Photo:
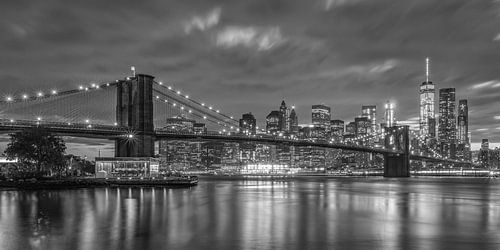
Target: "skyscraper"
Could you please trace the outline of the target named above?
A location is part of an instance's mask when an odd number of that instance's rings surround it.
[[[342,120],[331,120],[330,123],[330,130],[331,138],[335,140],[336,141],[341,141],[342,138],[344,134],[344,121]]]
[[[367,118],[369,117],[357,117],[355,118],[356,130],[356,136],[366,135],[369,131],[371,127],[371,121]]]
[[[290,125],[290,132],[293,133],[297,133],[299,131],[298,122],[298,116],[296,115],[295,108],[296,107],[292,106],[289,117]]]
[[[458,138],[458,144],[468,144],[469,141],[468,136],[468,104],[466,99],[461,99],[463,100],[459,100],[458,111],[457,123],[458,129],[457,140]]]
[[[439,90],[439,120],[438,135],[438,139],[440,146],[442,156],[454,157],[456,146],[456,129],[455,106],[455,88],[444,88]]]
[[[432,81],[429,80],[429,58],[426,58],[426,81],[421,84],[419,94],[420,92],[420,133],[428,137],[435,138],[435,115],[434,108],[435,90],[435,86]]]
[[[370,121],[371,125],[371,132],[375,131],[377,130],[376,115],[376,106],[374,105],[363,105],[362,108],[362,117],[365,117]]]
[[[394,105],[388,101],[387,102],[385,105],[385,113],[384,118],[385,116],[385,125],[386,127],[390,127],[395,126],[394,108]]]
[[[266,131],[269,133],[275,133],[281,131],[281,124],[282,114],[280,111],[274,110],[269,113],[266,118]]]
[[[331,114],[330,111],[331,111],[330,107],[321,104],[319,105],[312,105],[312,123],[315,127],[319,127],[328,128],[330,123]]]
[[[355,137],[356,137],[356,123],[354,122],[350,122],[345,126],[344,139],[351,139]]]
[[[256,120],[252,113],[242,114],[242,119],[239,120],[239,125],[240,133],[247,134],[255,134],[256,132]]]
[[[279,110],[281,114],[280,119],[280,131],[284,132],[288,132],[290,129],[290,124],[289,113],[290,111],[286,105],[285,101],[283,99],[279,109]]]

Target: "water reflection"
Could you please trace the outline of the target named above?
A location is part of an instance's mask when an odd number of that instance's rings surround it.
[[[188,189],[136,188],[108,188],[55,191],[0,191],[0,249],[233,249],[267,249],[271,248],[310,249],[344,248],[371,249],[375,248],[390,249],[489,248],[498,247],[500,226],[500,182],[485,182],[479,179],[425,179],[389,180],[375,179],[301,179],[287,181],[255,180],[236,181],[201,179],[199,186]]]

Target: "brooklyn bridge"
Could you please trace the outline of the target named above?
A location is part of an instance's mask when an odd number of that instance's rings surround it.
[[[306,139],[285,135],[273,134],[262,131],[256,134],[246,134],[239,131],[238,120],[214,107],[199,101],[159,81],[155,81],[155,77],[147,74],[135,74],[124,79],[103,83],[94,83],[63,91],[51,90],[30,95],[23,93],[6,97],[0,103],[1,114],[0,125],[0,133],[10,133],[32,127],[41,126],[53,133],[63,136],[109,139],[115,142],[115,157],[154,157],[154,141],[167,140],[213,140],[229,142],[249,142],[273,144],[283,144],[299,147],[314,147],[336,149],[384,155],[384,177],[410,177],[410,160],[452,164],[468,165],[472,163],[444,157],[426,145],[425,141],[410,131],[408,126],[395,126],[386,128],[382,131],[343,141]],[[207,124],[210,129],[202,131],[184,132],[163,129],[166,118],[181,114],[194,120]],[[383,144],[376,146],[364,142],[373,139],[381,140]],[[410,145],[411,139],[417,139],[419,145]]]

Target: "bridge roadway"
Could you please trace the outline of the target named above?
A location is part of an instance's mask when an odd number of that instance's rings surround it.
[[[382,154],[391,153],[403,153],[398,151],[352,144],[332,143],[320,141],[304,140],[268,135],[251,135],[249,136],[237,134],[231,134],[209,131],[205,133],[184,133],[162,130],[155,130],[154,136],[156,140],[168,139],[175,140],[218,140],[240,142],[280,143],[283,143],[294,146],[311,146],[327,148],[348,150],[372,153],[378,153]],[[106,139],[130,138],[128,136],[134,133],[127,128],[118,126],[74,123],[51,122],[19,120],[13,121],[0,119],[0,133],[10,133],[20,131],[27,128],[42,126],[49,131],[58,135],[78,137]]]
[[[205,133],[184,133],[162,130],[155,130],[154,136],[156,140],[168,139],[175,140],[217,140],[239,142],[279,143],[287,144],[293,146],[310,146],[354,151],[371,153],[386,154],[400,154],[404,152],[389,149],[342,143],[296,139],[269,135],[251,135],[249,136],[237,134],[231,134],[209,131]],[[42,126],[51,132],[63,136],[80,137],[102,139],[127,139],[129,135],[133,135],[132,131],[126,127],[107,125],[86,124],[37,121],[19,120],[13,121],[4,119],[0,119],[0,133],[5,134],[20,131],[27,128]],[[456,160],[438,158],[424,155],[410,154],[410,160],[450,163],[459,164],[464,162]]]

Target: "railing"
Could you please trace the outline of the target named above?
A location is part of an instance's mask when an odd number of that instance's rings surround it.
[[[20,120],[0,119],[0,126],[4,128],[10,128],[17,129],[28,128],[37,126],[48,127],[52,129],[77,130],[82,131],[80,130],[93,131],[91,130],[98,131],[121,132],[127,132],[127,127],[118,126],[110,125],[105,125],[85,123],[77,123],[57,122],[53,122],[38,120],[39,121],[25,120]]]
[[[350,150],[380,153],[401,153],[400,151],[387,149],[380,147],[373,147],[355,144],[356,143],[343,143],[325,140],[308,138],[303,139],[294,136],[261,134],[252,134],[248,135],[240,133],[223,132],[213,131],[198,132],[165,130],[163,129],[158,129],[154,131],[157,137],[164,136],[173,138],[177,137],[182,138],[199,138],[214,139],[218,138],[223,139],[257,141],[267,142],[286,143],[305,146],[313,146],[335,148]]]

